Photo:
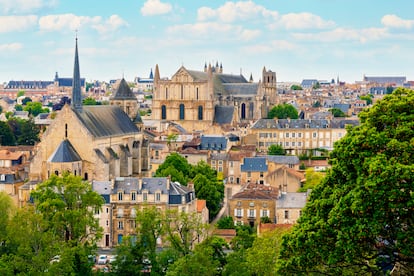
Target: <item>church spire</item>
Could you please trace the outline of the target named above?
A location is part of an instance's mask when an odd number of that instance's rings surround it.
[[[76,35],[75,54],[74,67],[72,85],[72,107],[77,110],[81,110],[82,108],[81,86],[80,73],[79,67],[78,46],[78,39]]]

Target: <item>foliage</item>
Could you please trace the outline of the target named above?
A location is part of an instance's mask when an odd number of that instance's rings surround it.
[[[303,88],[299,85],[295,85],[295,84],[291,86],[290,89],[293,90],[303,90]]]
[[[0,114],[3,112],[3,108],[0,104]]]
[[[318,101],[314,102],[312,105],[312,107],[317,108],[317,107],[321,107],[321,103]]]
[[[267,216],[263,217],[261,217],[260,220],[260,222],[264,224],[268,223],[272,223],[271,219]]]
[[[286,118],[294,119],[298,119],[298,112],[294,106],[290,104],[280,104],[275,106],[269,111],[268,116],[269,119],[277,118],[280,119],[288,119]]]
[[[365,100],[367,103],[367,105],[371,105],[372,104],[372,100],[373,96],[372,94],[370,94],[361,96],[360,97],[361,100]]]
[[[131,236],[124,238],[121,244],[116,247],[116,253],[117,257],[115,261],[112,265],[113,269],[112,269],[115,275],[141,275],[141,271],[145,265],[142,262],[144,255],[143,251],[140,245],[136,243],[132,240]]]
[[[19,104],[16,104],[14,108],[15,108],[16,111],[23,111],[23,106]]]
[[[168,155],[163,164],[159,166],[155,174],[156,177],[166,177],[171,176],[171,181],[178,181],[180,184],[187,185],[188,180],[187,176],[190,174],[191,166],[186,159],[177,153],[173,153]],[[172,168],[175,169],[173,172],[175,174],[171,174]],[[181,171],[181,174],[177,173]]]
[[[60,235],[61,240],[74,245],[82,245],[87,246],[92,244],[100,237],[102,229],[99,227],[99,223],[97,219],[94,215],[94,210],[100,209],[103,203],[102,197],[92,189],[91,185],[87,182],[83,182],[79,176],[75,176],[67,173],[60,177],[54,175],[43,183],[39,184],[35,191],[31,193],[37,210],[42,214],[44,218],[50,222],[50,226],[54,231]]]
[[[250,248],[253,244],[253,240],[254,241],[256,237],[256,233],[254,233],[252,228],[250,226],[246,225],[240,225],[236,227],[236,235],[232,240],[230,243],[232,249],[235,251],[246,249]]]
[[[233,229],[235,228],[233,218],[231,216],[227,216],[219,219],[216,224],[218,229]]]
[[[268,151],[268,155],[285,155],[286,153],[284,149],[281,145],[277,144],[273,144],[269,146]]]
[[[22,96],[24,96],[25,92],[24,90],[19,90],[17,94],[17,98],[18,98]]]
[[[311,273],[334,274],[377,274],[385,273],[387,268],[398,266],[397,270],[414,270],[414,228],[412,214],[414,203],[414,165],[412,161],[414,157],[414,91],[400,88],[379,101],[370,108],[360,113],[361,125],[349,129],[346,136],[336,143],[330,158],[332,167],[320,184],[315,187],[298,223],[291,232],[284,237],[282,246],[279,273],[284,274],[306,274]]]
[[[10,127],[6,122],[0,121],[0,145],[15,145],[16,141],[11,128]]]
[[[341,109],[337,108],[333,108],[329,110],[333,115],[335,117],[346,117],[346,115]]]
[[[304,162],[301,162],[300,167],[299,165],[299,170],[305,170],[306,168],[306,166]]]
[[[31,116],[36,117],[38,114],[43,113],[49,113],[49,108],[43,108],[42,103],[40,102],[27,102],[27,103],[23,109],[24,111],[28,111]]]
[[[19,118],[12,117],[7,122],[12,131],[16,141],[17,141],[17,144],[22,145],[34,145],[37,141],[38,143],[39,139],[40,127],[34,123],[34,120],[32,119],[27,120]]]
[[[31,98],[26,96],[23,100],[22,98],[22,104],[23,106],[27,105],[28,102],[32,102],[32,99]]]
[[[319,89],[321,86],[319,82],[316,82],[313,86],[312,88],[315,89]]]
[[[314,189],[322,180],[325,176],[325,173],[313,171],[315,170],[312,168],[308,168],[307,170],[306,168],[305,175],[306,181],[303,187],[302,187],[297,191],[300,192],[307,192],[309,188],[310,189]]]
[[[224,195],[224,186],[222,182],[219,182],[215,179],[210,178],[205,175],[199,172],[193,179],[196,197],[199,199],[203,199],[206,200],[206,204],[209,211],[210,220],[216,216],[219,212],[221,207],[221,203],[223,199]]]
[[[11,197],[3,191],[0,191],[0,245],[4,245],[7,239],[7,229],[6,231],[7,226],[15,208],[12,201]],[[0,254],[1,254],[4,248],[3,246],[0,246]]]

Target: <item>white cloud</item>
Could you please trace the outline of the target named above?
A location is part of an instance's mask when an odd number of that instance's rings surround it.
[[[99,33],[112,32],[118,29],[123,26],[127,26],[129,24],[118,15],[111,15],[108,19],[104,21],[102,17],[98,16],[91,17],[87,16],[79,16],[72,14],[60,14],[58,15],[50,15],[44,16],[39,19],[39,24],[40,30],[45,31],[58,31],[67,30],[74,31],[78,29],[89,27],[98,31]]]
[[[0,9],[5,13],[24,13],[31,12],[31,14],[34,10],[38,10],[44,7],[52,7],[56,5],[57,4],[57,0],[0,0]]]
[[[164,3],[159,0],[149,0],[144,3],[144,4],[141,9],[141,14],[144,16],[148,16],[165,14],[169,13],[172,9],[172,5],[168,3]]]
[[[323,29],[335,27],[335,23],[332,21],[328,21],[324,20],[319,16],[309,13],[303,12],[305,13],[291,13],[283,15],[279,20],[271,24],[272,28],[279,27],[283,27],[289,30],[296,29]]]
[[[95,25],[101,22],[102,18],[98,16],[93,17],[83,16],[77,16],[73,14],[60,14],[56,15],[50,15],[44,16],[39,19],[39,24],[40,30],[45,31],[57,31],[66,30],[74,31],[80,28],[84,25],[88,25],[90,24]]]
[[[0,16],[0,33],[6,33],[10,32],[27,30],[29,28],[36,25],[37,21],[37,16],[33,15],[29,15],[27,16]]]
[[[385,28],[370,28],[358,30],[355,29],[337,28],[331,31],[316,33],[296,33],[291,36],[299,40],[308,41],[330,42],[347,41],[357,41],[361,43],[365,43],[369,41],[374,41],[385,38],[388,38],[390,35]]]
[[[11,43],[9,44],[0,44],[0,50],[1,52],[5,51],[9,52],[7,51],[17,51],[23,48],[23,45],[20,43]]]
[[[97,24],[92,27],[93,28],[97,30],[100,33],[112,32],[124,26],[128,26],[128,23],[124,20],[118,15],[111,15],[105,22],[101,24]]]
[[[252,40],[260,36],[261,35],[261,31],[259,30],[251,30],[245,29],[247,30],[242,30],[240,34],[240,38],[243,40],[248,41]]]
[[[271,11],[260,5],[255,4],[253,1],[241,1],[237,2],[227,2],[216,10],[212,9],[208,7],[202,7],[198,9],[198,21],[206,21],[210,19],[218,18],[221,22],[233,22],[237,20],[248,20],[260,18],[277,18],[278,14],[276,11]]]
[[[260,44],[251,45],[243,47],[242,48],[243,52],[247,53],[251,53],[261,55],[264,53],[269,53],[279,51],[290,51],[297,50],[298,46],[288,41],[284,40],[273,40],[268,42]]]
[[[381,22],[385,27],[394,28],[398,28],[411,29],[414,25],[414,20],[405,20],[395,15],[386,15],[382,17]]]

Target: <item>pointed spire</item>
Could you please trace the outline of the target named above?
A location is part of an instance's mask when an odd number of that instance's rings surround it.
[[[151,67],[150,76],[149,74],[149,79],[153,79],[154,77],[153,76],[153,72]]]
[[[72,107],[77,110],[82,110],[81,86],[80,73],[79,67],[78,46],[78,39],[76,35],[75,52],[74,69],[73,73],[72,88]]]

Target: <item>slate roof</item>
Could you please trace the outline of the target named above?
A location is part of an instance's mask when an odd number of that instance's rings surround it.
[[[110,203],[111,185],[112,185],[111,181],[93,181],[92,183],[92,187],[93,191],[97,192],[98,194],[102,196],[106,204],[108,204]]]
[[[303,79],[301,83],[301,85],[303,88],[307,88],[311,87],[319,81],[316,79]]]
[[[280,198],[276,200],[276,204],[280,209],[297,208],[301,208],[305,207],[307,200],[308,193],[304,192],[305,193],[284,193]]]
[[[58,86],[61,87],[72,87],[73,85],[73,78],[59,78],[57,79],[58,83]],[[80,84],[83,88],[85,85],[85,78],[80,78]]]
[[[80,161],[82,160],[80,156],[76,151],[68,139],[61,142],[61,143],[50,157],[49,156],[48,162],[57,163],[75,162]]]
[[[194,81],[207,81],[208,79],[208,74],[206,72],[191,70],[185,70],[193,77]]]
[[[299,159],[297,156],[293,156],[275,155],[268,155],[264,157],[270,162],[280,164],[299,164]]]
[[[25,89],[32,89],[37,88],[44,89],[48,86],[54,83],[53,81],[16,81],[12,80],[10,81],[9,81],[5,88],[8,89],[18,88]]]
[[[292,129],[309,128],[345,128],[346,125],[351,125],[355,126],[359,125],[359,121],[350,119],[335,119],[331,120],[325,119],[316,120],[310,119],[277,119],[279,120],[271,119],[260,119],[250,128],[255,129],[279,129],[288,128]]]
[[[226,94],[230,95],[239,96],[248,96],[257,95],[258,85],[257,83],[224,83],[223,86],[226,92]]]
[[[380,83],[385,84],[390,83],[394,83],[398,85],[401,85],[406,82],[406,77],[404,76],[364,76],[364,79],[362,80],[374,83]]]
[[[117,100],[136,100],[136,98],[125,79],[123,78],[122,78],[116,91],[112,99]]]
[[[79,119],[92,135],[97,138],[130,134],[140,132],[136,126],[131,120],[125,112],[121,110],[118,106],[112,106],[105,105],[101,106],[83,106],[83,110],[74,110],[74,111]]]
[[[222,136],[209,136],[205,135],[201,137],[200,149],[203,150],[226,150],[227,146],[227,141],[226,137]]]
[[[266,158],[262,157],[247,157],[243,159],[243,163],[241,166],[241,171],[244,172],[267,172],[268,170],[268,166],[266,163]]]
[[[234,106],[215,106],[214,121],[214,123],[221,124],[231,124],[233,119],[234,110]]]
[[[255,200],[259,199],[264,200],[274,200],[278,198],[279,194],[278,189],[268,186],[266,186],[258,184],[250,184],[249,186],[237,193],[233,195],[231,199],[237,200],[238,199],[251,199]]]

